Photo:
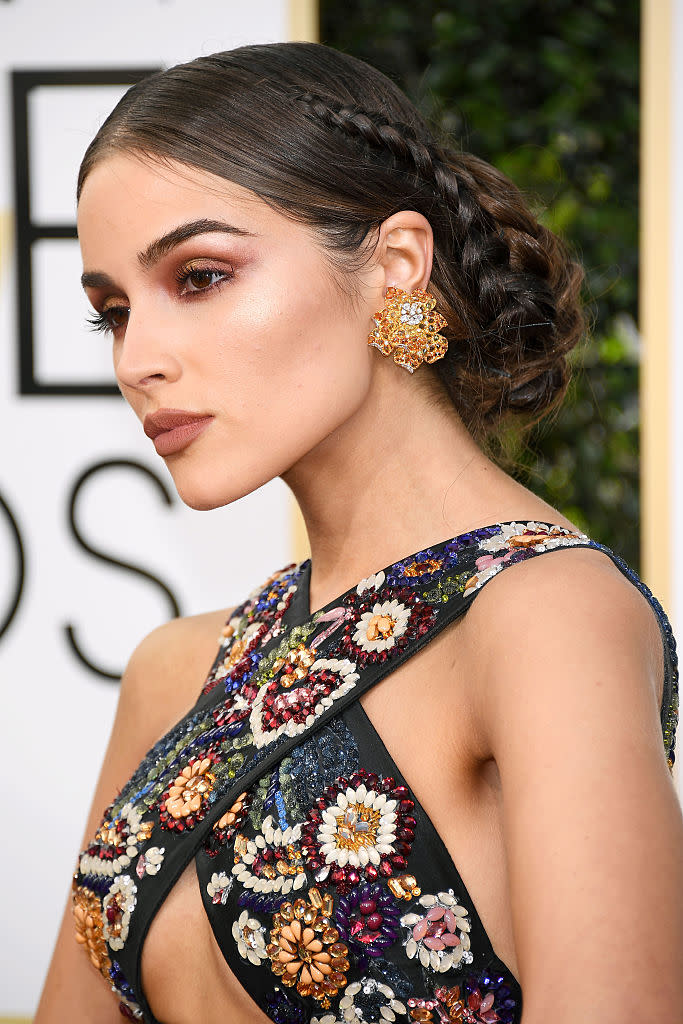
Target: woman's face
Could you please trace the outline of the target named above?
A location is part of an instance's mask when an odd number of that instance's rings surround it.
[[[182,499],[193,508],[208,509],[229,503],[288,470],[352,416],[362,404],[371,384],[373,350],[366,343],[372,315],[382,305],[384,273],[371,265],[356,279],[360,297],[353,305],[343,293],[312,229],[287,219],[244,188],[184,165],[169,166],[116,153],[97,163],[86,179],[79,204],[78,227],[84,266],[83,284],[112,350],[118,385],[166,462]]]

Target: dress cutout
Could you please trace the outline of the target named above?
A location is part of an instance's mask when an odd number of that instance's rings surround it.
[[[678,705],[677,656],[671,626],[657,599],[618,555],[588,537],[551,524],[527,521],[501,523],[471,531],[413,554],[376,573],[311,615],[309,605],[310,559],[276,572],[235,610],[223,631],[219,651],[195,706],[150,751],[104,815],[96,836],[80,857],[72,885],[77,938],[110,985],[124,1017],[156,1024],[139,980],[142,949],[152,919],[184,869],[194,858],[205,910],[225,961],[252,998],[276,1024],[404,1024],[414,1021],[520,1024],[523,997],[516,977],[496,955],[450,854],[371,724],[358,698],[460,616],[491,578],[517,562],[569,545],[603,550],[650,602],[662,632],[666,668],[660,723],[669,766],[673,768]]]

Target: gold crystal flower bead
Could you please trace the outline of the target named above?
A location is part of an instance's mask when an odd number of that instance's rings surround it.
[[[423,362],[432,363],[447,353],[448,341],[437,332],[448,324],[446,319],[433,309],[437,300],[422,289],[416,289],[409,293],[399,288],[392,286],[387,289],[384,308],[373,316],[375,326],[368,338],[368,344],[377,348],[385,355],[393,354],[395,362],[412,373]]]

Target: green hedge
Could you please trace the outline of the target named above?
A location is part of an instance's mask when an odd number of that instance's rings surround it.
[[[525,191],[541,220],[568,240],[587,270],[586,297],[593,323],[591,340],[574,353],[574,378],[564,405],[534,428],[524,445],[511,439],[516,476],[594,537],[618,551],[634,568],[639,569],[638,336],[637,330],[638,226],[639,7],[633,0],[580,2],[576,0],[454,0],[450,3],[385,0],[320,0],[321,41],[371,62],[396,81],[428,117],[462,145],[502,169]]]

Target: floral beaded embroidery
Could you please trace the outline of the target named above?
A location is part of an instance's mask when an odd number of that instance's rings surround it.
[[[136,905],[137,887],[128,875],[121,875],[114,881],[102,903],[102,907],[104,912],[103,937],[111,949],[118,951],[122,949],[128,936],[130,917]]]
[[[97,896],[86,887],[77,884],[74,877],[73,896],[73,911],[76,941],[85,949],[93,966],[107,977],[110,965],[110,961],[103,932],[103,919],[100,901]]]
[[[283,735],[294,736],[301,734],[328,708],[337,700],[354,688],[359,676],[355,669],[355,663],[346,659],[316,659],[297,676],[296,683],[292,677],[295,673],[284,673],[277,678],[266,681],[260,688],[253,703],[249,719],[254,742],[257,747],[268,745]]]
[[[478,947],[477,914],[462,904],[444,878],[440,883],[413,862],[420,840],[414,801],[406,785],[360,766],[358,748],[344,712],[386,668],[386,662],[409,655],[439,623],[452,620],[486,581],[507,565],[558,546],[599,546],[583,535],[538,522],[515,522],[483,528],[426,549],[372,574],[326,608],[289,627],[285,617],[308,561],[274,574],[233,613],[222,634],[218,655],[195,707],[155,745],[107,811],[92,844],[82,853],[74,880],[74,919],[79,943],[118,996],[122,1013],[132,1019],[148,1019],[125,975],[139,988],[140,906],[154,900],[152,880],[176,863],[184,842],[196,853],[206,911],[226,917],[237,961],[276,981],[260,1004],[277,1024],[390,1022],[395,1019],[465,1024],[512,1024],[520,1019],[516,982],[509,975],[485,970],[492,953]],[[652,601],[666,635],[673,672],[671,700],[662,720],[666,751],[673,750],[677,680],[675,647],[666,616],[631,570],[628,575]]]
[[[341,637],[332,653],[354,660],[355,664],[361,667],[382,662],[406,649],[410,643],[427,632],[436,617],[433,608],[418,597],[412,589],[406,586],[393,588],[384,583],[384,572],[376,575],[374,585],[353,592],[343,599],[350,618],[343,627]],[[383,598],[380,602],[377,598],[379,592]]]
[[[271,636],[277,636],[281,630],[280,622],[296,590],[295,578],[301,567],[291,563],[282,570],[271,575],[262,586],[252,591],[245,602],[235,610],[222,632],[220,640],[221,646],[213,668],[202,691],[203,695],[210,693],[219,682],[223,682],[228,691],[232,684],[241,682],[253,672],[259,661],[259,651]]]
[[[311,1024],[371,1024],[371,1022],[385,1022],[389,1024],[398,1018],[405,1018],[407,1011],[406,1006],[397,998],[391,987],[373,978],[364,978],[348,986],[343,997],[339,1002],[340,1018],[333,1014],[312,1018]]]
[[[504,976],[484,970],[476,974],[469,974],[458,985],[437,987],[432,998],[420,999],[412,998],[407,1001],[411,1020],[441,1024],[511,1024],[516,1018],[518,1005]]]
[[[459,904],[452,890],[435,895],[427,894],[420,896],[419,903],[424,910],[420,913],[411,912],[401,917],[401,924],[407,928],[405,947],[406,956],[411,959],[417,956],[423,967],[442,973],[462,963],[471,963],[473,959],[470,949],[469,934],[471,927],[467,909]]]
[[[224,872],[217,873],[215,871],[206,887],[207,894],[211,897],[213,903],[218,904],[225,905],[234,880]]]
[[[396,785],[394,780],[360,770],[348,781],[341,777],[325,790],[315,807],[309,810],[303,829],[302,846],[310,868],[318,871],[316,879],[328,878],[340,893],[346,893],[362,876],[371,881],[379,876],[388,877],[406,869],[408,856],[414,836],[415,820],[411,814],[414,804],[406,787]],[[320,874],[325,865],[328,870]]]
[[[265,928],[256,920],[249,917],[249,913],[246,909],[241,914],[238,920],[233,923],[232,934],[237,946],[239,954],[243,959],[248,960],[255,966],[259,966],[268,956],[266,949]]]
[[[142,813],[129,802],[122,807],[118,815],[110,819],[105,815],[93,843],[80,857],[79,866],[82,875],[90,874],[114,876],[130,865],[133,858],[137,856],[138,848],[150,838],[154,822],[142,820]]]
[[[589,538],[584,534],[565,531],[558,527],[548,527],[537,522],[515,523],[501,525],[500,532],[480,542],[479,549],[484,552],[475,562],[478,571],[467,580],[464,591],[465,596],[470,596],[489,579],[500,571],[507,562],[523,560],[529,553],[545,551],[561,546],[585,545]]]
[[[306,881],[303,856],[299,844],[302,828],[298,825],[283,830],[273,826],[272,817],[268,816],[263,823],[262,829],[253,841],[238,836],[235,846],[235,864],[232,870],[238,882],[246,888],[261,893],[280,893],[284,895],[300,888]]]
[[[270,933],[271,941],[267,948],[273,973],[280,977],[284,986],[295,987],[300,996],[311,997],[325,1007],[329,1006],[333,997],[347,984],[347,975],[350,965],[347,958],[348,948],[340,939],[339,933],[332,925],[333,901],[330,895],[322,895],[315,887],[308,891],[308,899],[298,898],[293,904],[285,901],[274,916]]]

